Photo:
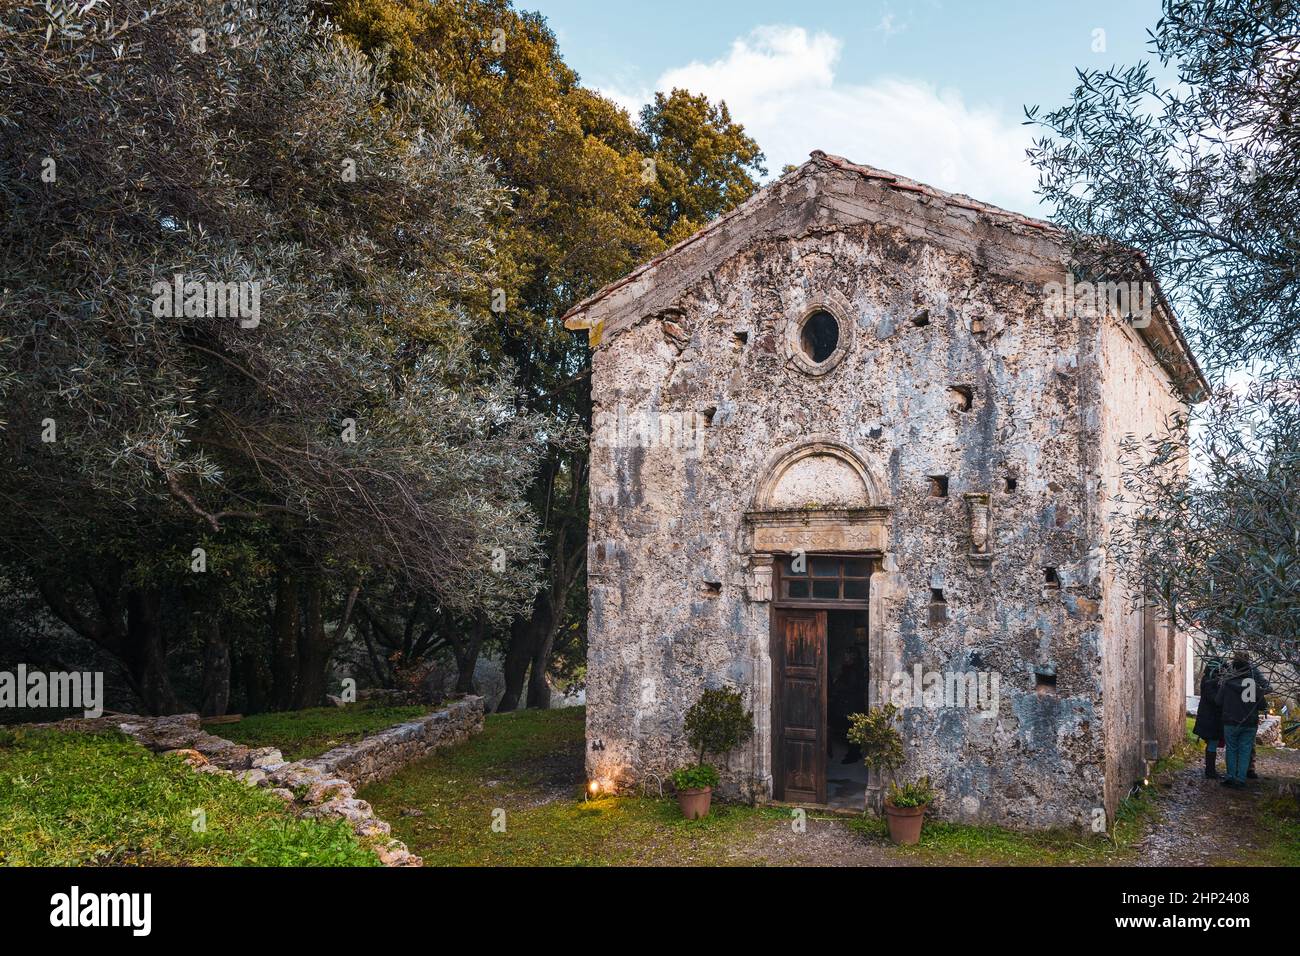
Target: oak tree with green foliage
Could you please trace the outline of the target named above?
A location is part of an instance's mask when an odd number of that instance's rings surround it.
[[[590,431],[589,358],[585,338],[564,329],[559,317],[576,302],[750,196],[764,172],[762,153],[722,105],[682,90],[657,95],[634,122],[620,107],[586,87],[565,63],[543,16],[515,9],[507,0],[338,0],[327,8],[347,37],[374,57],[384,74],[399,79],[428,73],[437,78],[468,111],[461,141],[487,159],[512,199],[489,224],[494,253],[487,285],[504,293],[505,312],[493,312],[487,295],[476,303],[484,361],[505,355],[518,370],[526,408],[549,417],[548,443],[533,476],[528,498],[542,528],[543,578],[530,609],[495,635],[503,646],[506,688],[500,709],[546,705],[551,695],[547,674],[558,656],[580,663],[585,655],[588,470],[586,436]],[[440,646],[473,624],[449,617],[429,632],[428,646]],[[405,629],[400,617],[388,625],[394,636]]]

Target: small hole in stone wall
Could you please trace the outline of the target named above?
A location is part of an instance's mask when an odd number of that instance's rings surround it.
[[[1044,582],[1047,587],[1052,588],[1059,588],[1061,584],[1058,572],[1056,567],[1048,566],[1044,568]]]
[[[717,411],[717,407],[711,406],[702,410],[701,414],[706,425],[712,425]]]
[[[912,315],[912,322],[914,326],[921,327],[927,326],[930,322],[930,314],[928,308],[920,308]]]
[[[929,476],[930,496],[943,498],[948,496],[949,486],[949,481],[948,476],[944,475]]]
[[[1017,477],[1012,476],[1007,476],[1005,479],[1005,491],[1008,493],[1012,493],[1016,492],[1018,485]]]
[[[748,331],[742,330],[736,330],[733,334],[736,343],[740,345],[745,345],[748,341],[749,335]]]
[[[722,586],[721,581],[706,581],[703,582],[703,590],[706,595],[720,595]]]
[[[1047,673],[1039,671],[1035,673],[1035,686],[1036,692],[1040,695],[1056,695],[1057,679],[1055,673]]]
[[[801,348],[810,360],[816,363],[823,363],[833,355],[839,343],[839,324],[833,315],[826,311],[820,310],[814,312],[805,320],[801,330],[800,339]]]
[[[954,406],[960,411],[968,411],[972,408],[973,402],[973,388],[969,386],[961,385],[950,386],[950,391],[952,395]]]
[[[947,605],[942,588],[931,588],[928,621],[931,626],[945,624],[948,620]]]

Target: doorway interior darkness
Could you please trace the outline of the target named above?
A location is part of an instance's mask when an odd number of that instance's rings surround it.
[[[867,712],[868,696],[867,612],[856,610],[834,610],[827,613],[827,724],[828,736],[826,777],[827,783],[826,803],[831,807],[862,810],[864,806],[868,779],[860,748],[847,740],[850,714]]]
[[[847,741],[848,715],[867,710],[869,681],[868,598],[872,560],[858,555],[814,555],[780,558],[776,564],[772,625],[773,696],[773,796],[777,800],[862,809],[868,778],[859,756]]]

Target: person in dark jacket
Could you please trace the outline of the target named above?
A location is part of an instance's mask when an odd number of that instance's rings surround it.
[[[1225,662],[1220,657],[1214,656],[1206,659],[1200,686],[1200,694],[1193,734],[1205,741],[1205,778],[1217,780],[1216,759],[1219,741],[1223,738],[1223,725],[1221,709],[1217,702],[1220,672]]]
[[[1234,654],[1230,666],[1224,669],[1216,699],[1221,709],[1227,752],[1224,785],[1236,788],[1244,788],[1257,727],[1258,712],[1265,693],[1271,689],[1268,683],[1252,665],[1246,652],[1238,649]]]

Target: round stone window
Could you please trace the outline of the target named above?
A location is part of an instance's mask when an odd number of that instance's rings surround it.
[[[839,323],[829,311],[817,310],[808,315],[801,328],[799,344],[801,349],[810,361],[816,364],[820,364],[828,360],[835,353],[839,343],[840,334]]]
[[[841,294],[833,292],[826,296],[798,303],[786,312],[783,333],[783,351],[790,366],[807,375],[820,376],[828,374],[842,362],[852,349],[856,323],[849,317],[854,313],[850,304]]]

